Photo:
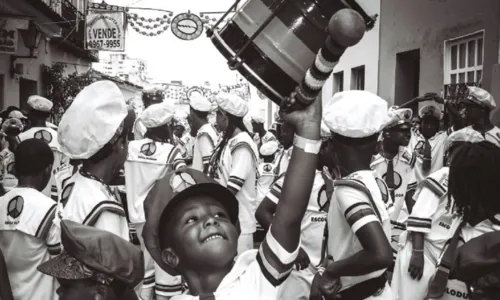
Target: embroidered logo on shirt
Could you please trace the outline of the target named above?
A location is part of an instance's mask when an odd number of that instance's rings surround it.
[[[140,153],[146,156],[150,156],[154,154],[155,154],[157,148],[155,143],[154,142],[150,142],[142,145],[140,151]]]
[[[383,203],[387,203],[389,199],[389,193],[387,187],[385,183],[382,179],[379,178],[375,178],[375,180],[379,188],[381,193],[382,199],[385,202]],[[396,179],[395,180],[396,182]]]
[[[9,201],[8,206],[7,212],[7,216],[9,216],[15,219],[19,217],[21,214],[23,210],[24,206],[24,200],[21,196],[17,196],[15,197]]]
[[[74,185],[74,183],[71,183],[64,187],[64,188],[61,195],[61,199],[60,201],[64,208],[72,192]]]
[[[383,174],[382,177],[382,178],[386,183],[389,189],[396,190],[400,187],[401,187],[402,183],[402,178],[400,174],[397,172],[395,171],[393,172],[394,176],[394,183],[393,181],[394,186],[389,186],[386,179],[387,173]]]
[[[14,162],[12,162],[8,164],[7,167],[7,172],[10,174],[12,174],[14,169]]]
[[[48,131],[43,129],[38,131],[34,134],[34,138],[42,140],[47,143],[47,144],[51,142],[53,138],[51,133]]]
[[[326,185],[323,185],[320,190],[317,197],[317,202],[319,210],[319,212],[328,212],[329,198],[326,191]]]
[[[263,168],[264,171],[267,172],[271,172],[272,170],[272,166],[269,164],[265,164]]]

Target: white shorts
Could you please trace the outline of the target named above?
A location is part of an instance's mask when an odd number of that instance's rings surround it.
[[[312,281],[314,278],[316,271],[311,265],[309,268],[299,271],[293,270],[288,278],[283,282],[279,288],[278,293],[277,300],[307,300],[309,299]]]
[[[254,248],[253,241],[253,233],[248,233],[250,234],[240,234],[239,238],[238,239],[238,248],[237,246],[238,255],[248,250],[252,250]]]

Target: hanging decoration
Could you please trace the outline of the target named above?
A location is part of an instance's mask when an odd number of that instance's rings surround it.
[[[172,21],[172,33],[180,39],[185,40],[193,40],[199,37],[203,33],[204,25],[203,21],[201,20],[199,16],[188,11],[187,13],[182,13],[174,17]]]
[[[129,24],[134,30],[140,34],[147,36],[157,36],[165,32],[169,29],[171,22],[171,16],[174,14],[171,12],[160,17],[152,18],[141,17],[138,13],[128,13],[127,15],[129,19]]]

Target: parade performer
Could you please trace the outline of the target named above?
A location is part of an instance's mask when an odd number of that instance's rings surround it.
[[[116,85],[110,81],[97,81],[86,87],[76,96],[71,105],[64,114],[58,128],[59,141],[62,150],[70,159],[82,160],[82,165],[80,169],[73,177],[74,183],[62,215],[63,219],[68,219],[83,224],[109,231],[129,241],[129,230],[125,212],[121,204],[116,198],[109,186],[119,174],[127,157],[127,136],[131,128],[124,121],[128,114],[127,107],[122,93]]]
[[[153,300],[153,291],[155,290],[157,300],[166,299],[182,291],[181,279],[171,277],[155,265],[151,257],[145,248],[142,238],[142,233],[145,221],[144,200],[156,181],[163,177],[170,171],[185,167],[185,164],[179,149],[173,146],[170,141],[171,136],[169,124],[174,115],[175,109],[172,103],[168,102],[150,105],[141,115],[141,122],[147,129],[144,139],[131,141],[128,146],[128,155],[125,165],[125,183],[127,199],[127,206],[129,218],[135,229],[145,256],[145,269],[146,273],[141,291],[141,299],[146,300]]]
[[[41,192],[51,178],[51,173],[54,156],[52,151],[45,141],[37,139],[26,139],[18,145],[14,153],[16,162],[16,175],[20,183],[0,199],[0,226],[0,248],[6,259],[8,275],[15,300],[41,299],[54,300],[59,299],[56,290],[58,285],[56,280],[37,271],[36,267],[40,264],[49,260],[51,256],[59,254],[60,250],[60,230],[53,222],[56,211],[56,203]]]
[[[375,155],[369,167],[375,171],[376,176],[383,179],[389,188],[390,198],[387,204],[391,220],[391,240],[394,262],[399,246],[399,235],[406,230],[406,223],[409,213],[405,200],[407,186],[413,174],[416,157],[413,152],[407,148],[411,137],[411,121],[412,113],[411,109],[399,109],[396,107],[390,107],[389,112],[390,121],[384,129],[381,136],[382,140],[379,146],[378,154]]]
[[[451,236],[458,228],[460,221],[449,208],[447,196],[450,168],[446,166],[427,177],[421,184],[413,197],[416,201],[414,208],[408,219],[407,226],[407,232],[402,235],[400,241],[400,249],[396,262],[392,283],[395,299],[404,300],[417,300],[424,299],[427,294],[430,279],[435,273],[438,264],[438,260]],[[479,142],[485,139],[474,130],[466,128],[452,133],[443,146],[447,153],[448,157],[452,157],[456,149],[465,142]],[[463,290],[464,286],[455,282],[453,290]]]
[[[79,224],[68,220],[62,220],[61,225],[61,242],[64,250],[60,255],[38,266],[38,270],[42,273],[57,278],[61,285],[58,290],[59,300],[88,300],[92,299],[111,300],[140,300],[132,289],[142,280],[144,272],[143,260],[143,254],[140,249],[119,237],[106,231]]]
[[[190,113],[188,119],[190,127],[190,133],[193,138],[194,136],[193,159],[192,168],[203,172],[208,165],[213,151],[218,141],[218,135],[213,125],[208,122],[208,115],[212,109],[212,104],[206,97],[199,95],[190,98]]]
[[[370,162],[377,145],[378,136],[389,120],[387,102],[379,97],[367,91],[348,91],[335,94],[331,100],[326,103],[323,119],[325,123],[332,132],[332,146],[337,172],[343,178],[334,180],[334,189],[328,212],[327,223],[328,230],[327,239],[327,253],[334,261],[325,260],[326,270],[318,272],[313,281],[310,299],[333,299],[338,294],[344,299],[383,299],[392,300],[392,292],[387,282],[386,269],[392,265],[392,250],[389,242],[391,233],[390,220],[384,199],[389,198],[389,191],[382,179],[376,178],[370,168]]]
[[[330,130],[321,130],[322,145],[318,157],[318,161],[314,178],[313,186],[309,196],[309,200],[305,214],[301,222],[301,247],[294,263],[295,267],[290,276],[281,286],[278,295],[277,300],[295,300],[308,299],[310,293],[312,281],[317,271],[317,269],[322,262],[323,239],[327,216],[328,207],[333,185],[328,170],[333,169],[332,152],[331,144],[329,140],[331,135]],[[278,203],[283,200],[281,197],[284,179],[287,175],[283,174],[272,186],[271,190],[267,194],[258,208],[256,214],[256,218],[267,232],[273,221],[273,217],[276,212]]]
[[[52,172],[62,165],[68,162],[69,159],[62,153],[58,140],[58,135],[57,131],[51,128],[46,125],[47,120],[50,116],[50,112],[52,108],[53,104],[50,100],[40,96],[29,96],[27,103],[30,108],[28,113],[28,117],[30,128],[18,135],[19,142],[21,142],[27,139],[34,138],[40,139],[46,142],[50,147],[54,153],[54,163]],[[53,174],[48,184],[43,193],[57,202],[58,197],[57,188]]]
[[[146,244],[153,257],[165,269],[183,276],[189,288],[188,294],[173,297],[172,300],[216,299],[222,300],[237,299],[259,300],[276,299],[278,286],[287,279],[299,250],[301,221],[305,212],[313,182],[315,168],[320,145],[320,127],[321,103],[319,102],[303,111],[297,111],[285,116],[288,122],[295,125],[296,131],[295,147],[289,168],[290,172],[283,185],[282,198],[279,203],[270,229],[259,250],[246,251],[237,257],[239,226],[239,201],[232,192],[196,170],[188,169],[184,171],[171,173],[158,182],[145,200],[155,202],[156,218],[147,219],[146,228],[153,228],[155,232],[145,237]]]
[[[460,100],[459,105],[460,114],[463,119],[466,126],[472,126],[473,129],[484,135],[486,140],[500,146],[500,129],[492,124],[490,118],[491,112],[496,109],[496,104],[492,95],[483,89],[478,87],[468,87],[469,94],[465,98]]]
[[[156,87],[153,87],[142,90],[142,100],[144,109],[148,108],[150,105],[163,102],[164,100],[164,91],[161,89]],[[147,130],[141,122],[139,116],[136,120],[133,129],[135,139],[143,139],[144,135]]]
[[[294,131],[293,126],[284,122],[279,126],[278,137],[279,141],[282,146],[276,156],[276,160],[278,161],[278,175],[284,174],[287,170],[290,159],[292,152],[293,146]]]
[[[261,146],[259,151],[263,160],[258,167],[257,194],[256,209],[266,194],[268,193],[271,186],[276,180],[278,178],[279,166],[279,159],[278,162],[275,158],[275,155],[278,150],[279,146],[276,141],[270,141],[265,143]]]
[[[14,173],[14,165],[15,163],[14,152],[17,146],[17,136],[21,133],[23,129],[23,125],[20,120],[15,118],[11,118],[2,123],[2,128],[1,133],[4,138],[3,148],[4,147],[0,153],[1,166],[2,172],[2,185],[5,191],[9,191],[17,185],[18,181]]]
[[[218,126],[224,133],[221,141],[215,149],[211,158],[208,173],[210,177],[215,179],[221,184],[226,187],[235,195],[239,202],[239,220],[241,227],[241,233],[238,240],[238,253],[242,253],[247,250],[253,249],[253,234],[256,230],[255,210],[257,170],[258,164],[258,151],[243,122],[243,118],[248,112],[248,103],[237,95],[225,93],[219,93],[216,97],[219,108],[217,112],[217,122]]]

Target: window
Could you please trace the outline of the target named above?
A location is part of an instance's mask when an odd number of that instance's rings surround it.
[[[338,72],[333,74],[334,87],[333,91],[334,93],[341,92],[344,90],[344,76],[343,71]]]
[[[351,90],[364,90],[365,88],[365,66],[358,66],[360,67],[352,68],[351,71]]]
[[[484,52],[483,54],[484,32],[483,31],[456,39],[445,41],[444,82],[445,84],[468,83],[480,83],[482,78]]]

